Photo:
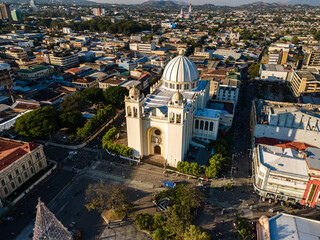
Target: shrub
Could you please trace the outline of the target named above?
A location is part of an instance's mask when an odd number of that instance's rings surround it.
[[[196,164],[198,163],[192,163],[179,161],[177,166],[177,170],[183,173],[185,173],[193,175],[197,175],[201,173],[201,169],[200,165]]]

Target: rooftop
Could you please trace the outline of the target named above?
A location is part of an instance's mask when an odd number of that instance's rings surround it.
[[[294,149],[288,148],[282,149],[282,147],[263,145],[258,144],[259,154],[261,163],[272,170],[277,171],[284,172],[296,175],[299,175],[300,178],[308,178],[307,165],[305,159],[298,156],[298,151],[292,150]]]
[[[265,71],[285,71],[283,66],[279,64],[262,64],[262,69]]]
[[[213,119],[213,118],[218,119],[220,118],[220,110],[217,110],[205,108],[203,109],[197,109],[195,113],[195,116],[206,118],[210,118]]]
[[[0,171],[4,169],[19,159],[23,156],[39,146],[38,144],[34,143],[16,141],[8,139],[2,138],[0,138]]]
[[[283,213],[281,213],[269,219],[269,226],[270,236],[271,240],[319,240],[320,236],[320,221],[299,217]]]

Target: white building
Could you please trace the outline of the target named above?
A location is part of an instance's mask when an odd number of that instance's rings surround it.
[[[227,101],[234,102],[234,108],[237,104],[239,95],[239,89],[240,83],[238,80],[226,79],[224,80],[222,80],[217,88],[217,92],[216,99],[220,101]]]
[[[63,27],[63,32],[64,34],[68,34],[72,33],[72,29],[68,27]]]
[[[251,118],[251,126],[252,136],[256,138],[267,137],[281,140],[303,142],[310,145],[320,147],[320,113],[317,105],[303,104],[298,104],[279,102],[266,101],[258,100],[253,103],[253,106]]]
[[[129,47],[131,51],[135,51],[136,52],[150,54],[151,52],[151,51],[155,50],[156,47],[155,42],[150,42],[152,43],[130,43]]]
[[[179,161],[183,161],[193,137],[205,141],[216,140],[219,126],[220,111],[212,109],[206,108],[209,101],[209,81],[200,81],[198,71],[196,65],[187,57],[180,55],[170,61],[165,68],[161,81],[157,83],[155,87],[151,87],[151,94],[145,97],[140,95],[139,91],[133,87],[129,92],[129,96],[125,100],[127,129],[128,146],[132,148],[134,156],[140,158],[144,156],[155,155],[162,156],[165,160],[167,165],[176,167]]]
[[[285,70],[283,66],[279,64],[262,64],[261,63],[259,72],[260,78],[260,80],[278,82],[285,82],[287,79],[289,72],[288,70]]]
[[[260,195],[265,197],[284,200],[290,200],[296,202],[301,202],[305,192],[309,179],[308,170],[305,158],[305,154],[289,148],[282,149],[282,147],[265,145],[259,145],[255,149],[253,154],[254,164],[254,188]]]

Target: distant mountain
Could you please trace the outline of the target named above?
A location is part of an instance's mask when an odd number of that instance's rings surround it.
[[[261,1],[260,1],[252,3],[240,5],[240,7],[246,8],[249,7],[277,7],[287,5],[284,3],[269,3]],[[296,1],[300,1],[302,0],[298,0]],[[314,1],[318,1],[320,0],[316,0]]]
[[[287,2],[288,4],[293,5],[303,5],[307,4],[305,5],[316,6],[320,6],[320,1],[318,0],[303,0],[305,1],[297,0],[291,0]]]
[[[150,1],[143,2],[142,5],[150,6],[155,7],[173,6],[183,5],[187,5],[188,4],[182,1],[166,0],[168,1],[162,0],[148,0]]]

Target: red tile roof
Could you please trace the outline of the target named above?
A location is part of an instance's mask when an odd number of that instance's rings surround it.
[[[26,154],[30,152],[40,145],[35,143],[23,142],[16,141],[3,138],[0,138],[0,171],[4,169],[19,159]]]
[[[307,144],[299,142],[293,142],[287,141],[271,138],[266,137],[262,137],[260,138],[256,138],[255,142],[257,143],[255,144],[263,144],[270,145],[274,146],[281,147],[284,149],[286,148],[290,148],[296,150],[296,151],[301,150],[306,150],[307,147],[314,147],[314,146]]]

